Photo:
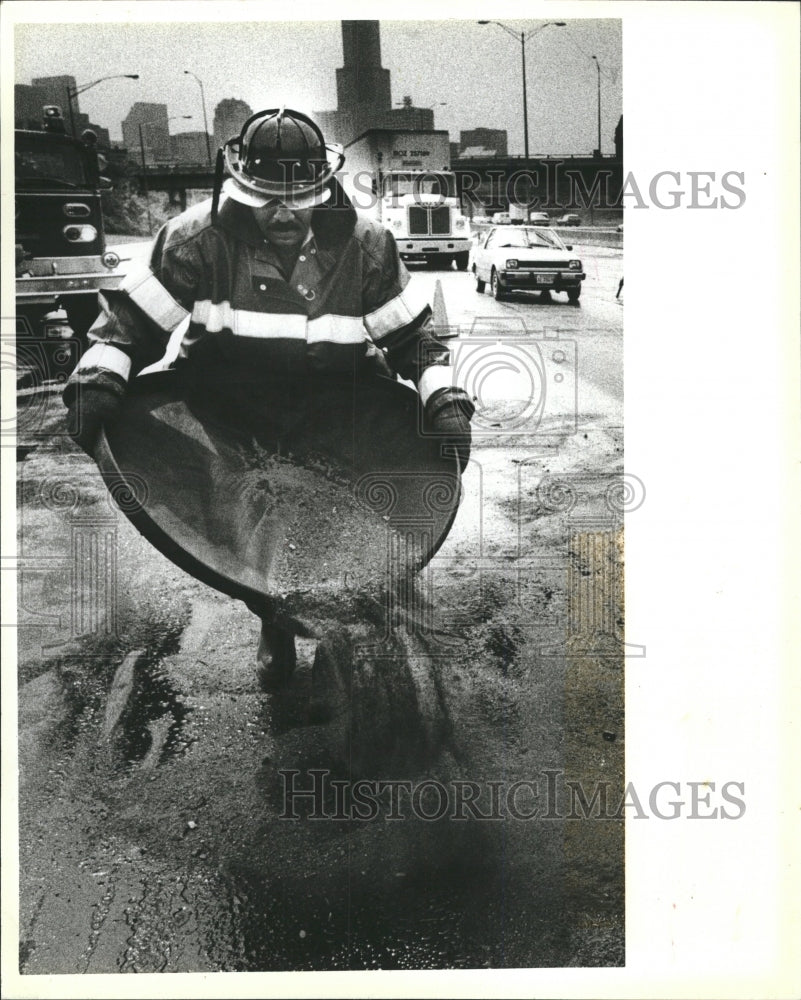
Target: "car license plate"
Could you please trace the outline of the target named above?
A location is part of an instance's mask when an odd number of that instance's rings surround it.
[[[554,275],[538,274],[536,277],[536,283],[539,284],[549,285],[554,283]]]

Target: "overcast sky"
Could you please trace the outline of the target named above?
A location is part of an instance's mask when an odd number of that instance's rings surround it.
[[[30,83],[33,77],[72,74],[80,85],[113,73],[140,73],[139,81],[110,80],[80,95],[80,107],[95,123],[108,127],[113,139],[121,139],[120,123],[135,100],[167,103],[169,115],[193,114],[193,120],[171,123],[173,132],[203,128],[199,87],[183,70],[190,69],[204,81],[210,129],[215,105],[225,97],[242,98],[255,110],[283,103],[311,112],[336,108],[335,69],[343,64],[340,21],[290,22],[263,21],[234,23],[148,24],[19,24],[15,30],[15,83]],[[392,98],[397,104],[408,93],[418,107],[435,105],[435,125],[458,139],[459,130],[482,126],[508,129],[510,153],[523,153],[521,44],[496,25],[479,26],[474,20],[422,21],[385,21],[381,21],[382,64],[391,71]],[[618,20],[569,20],[566,27],[547,27],[526,42],[530,153],[589,153],[597,145],[597,70],[590,56],[597,55],[601,65],[602,151],[613,152],[613,131],[622,110],[621,28]],[[542,21],[503,20],[516,32],[535,30]]]

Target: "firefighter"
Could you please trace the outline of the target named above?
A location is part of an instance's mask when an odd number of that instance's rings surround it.
[[[358,216],[335,176],[345,163],[341,150],[327,144],[316,123],[303,113],[285,108],[259,111],[218,152],[213,198],[170,220],[156,236],[148,265],[129,273],[119,288],[100,295],[101,312],[88,334],[90,345],[65,388],[70,434],[92,456],[100,425],[115,418],[130,378],[162,357],[172,332],[185,323],[177,364],[212,373],[232,361],[266,373],[296,376],[312,373],[346,373],[391,370],[415,383],[423,404],[425,425],[455,449],[462,470],[469,459],[473,405],[466,392],[454,386],[448,351],[432,334],[430,306],[411,282],[390,232],[374,221]],[[251,608],[263,618],[258,657],[262,685],[270,689],[286,681],[295,667],[294,636],[274,622],[268,607]]]

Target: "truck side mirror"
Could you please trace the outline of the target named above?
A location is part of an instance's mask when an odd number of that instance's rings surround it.
[[[113,183],[111,179],[101,174],[98,179],[98,186],[100,190],[109,190],[113,189]]]

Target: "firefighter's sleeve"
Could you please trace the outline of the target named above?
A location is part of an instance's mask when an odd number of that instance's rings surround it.
[[[89,346],[69,380],[62,398],[69,407],[77,385],[101,387],[120,396],[124,395],[128,380],[163,356],[172,332],[189,316],[201,278],[200,261],[191,243],[168,249],[166,225],[156,237],[148,262],[135,263],[117,289],[98,294],[100,313],[88,333]]]
[[[383,230],[368,251],[368,259],[365,263],[363,296],[364,324],[374,343],[386,352],[389,363],[401,376],[414,382],[424,404],[435,390],[454,385],[448,348],[436,338],[432,325],[432,312],[428,300],[421,292],[400,259],[394,238],[388,230]]]

